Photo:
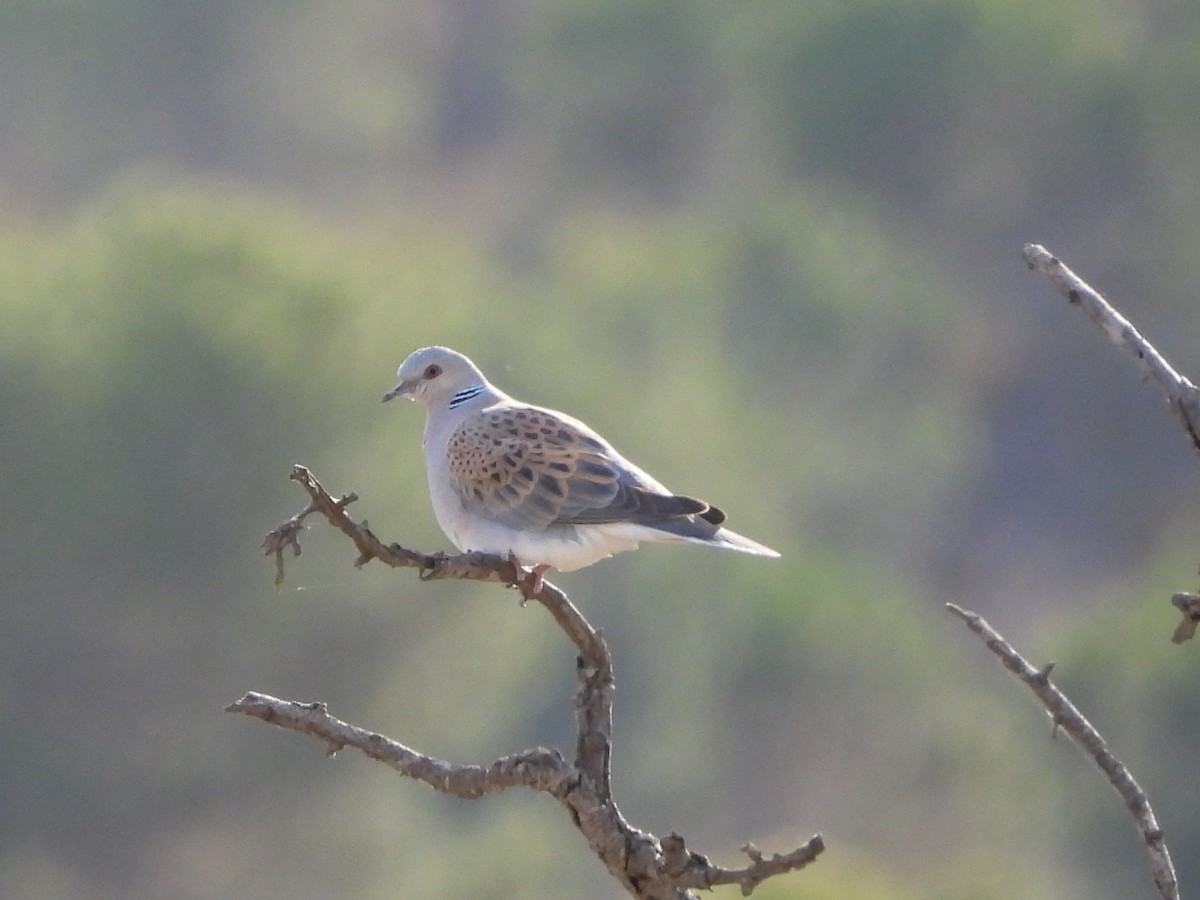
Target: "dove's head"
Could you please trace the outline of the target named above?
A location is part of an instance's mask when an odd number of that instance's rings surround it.
[[[487,385],[486,379],[472,361],[464,355],[445,347],[435,346],[416,350],[406,358],[397,371],[399,383],[383,397],[384,402],[401,395],[427,408],[451,403],[461,395],[477,393]]]

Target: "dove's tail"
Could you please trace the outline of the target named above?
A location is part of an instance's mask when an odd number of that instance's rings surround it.
[[[714,536],[704,543],[710,543],[720,547],[753,555],[775,558],[779,558],[781,554],[773,549],[742,535],[724,528],[719,528]]]
[[[775,558],[781,557],[778,552],[751,539],[723,527],[716,527],[702,517],[689,516],[655,523],[650,527],[661,535],[660,540],[670,541],[674,540],[731,550],[753,555]]]

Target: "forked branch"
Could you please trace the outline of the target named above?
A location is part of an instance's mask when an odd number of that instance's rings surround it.
[[[349,746],[439,791],[470,799],[519,785],[549,794],[568,808],[572,821],[610,872],[632,896],[649,900],[681,900],[695,897],[691,890],[736,883],[747,896],[767,878],[805,867],[825,849],[820,834],[788,853],[766,857],[750,844],[743,849],[751,862],[742,868],[724,868],[687,849],[682,837],[674,833],[661,840],[628,824],[612,797],[610,775],[613,681],[612,659],[606,643],[558,587],[542,580],[535,591],[515,560],[475,553],[452,556],[417,552],[380,541],[366,525],[351,518],[345,509],[358,498],[353,493],[335,500],[304,466],[295,466],[290,477],[302,485],[311,498],[306,508],[270,533],[262,545],[263,552],[276,558],[276,586],[284,580],[284,552],[300,553],[299,537],[305,518],[318,512],[357,547],[356,567],[375,559],[393,567],[418,569],[422,580],[454,578],[497,582],[522,589],[522,595],[546,608],[577,649],[575,710],[576,752],[570,764],[559,750],[538,747],[498,759],[488,766],[458,765],[428,756],[380,734],[354,726],[329,715],[324,704],[289,701],[251,692],[227,707],[227,711],[245,714],[287,729],[319,738],[332,754]]]

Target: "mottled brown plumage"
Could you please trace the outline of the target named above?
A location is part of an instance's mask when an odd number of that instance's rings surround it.
[[[463,422],[450,436],[447,449],[450,474],[463,501],[477,503],[487,516],[514,527],[543,528],[553,524],[596,524],[626,521],[649,524],[698,513],[712,523],[714,515],[724,516],[701,500],[662,492],[629,476],[608,453],[604,442],[583,432],[552,412],[532,407],[514,406],[484,412]]]

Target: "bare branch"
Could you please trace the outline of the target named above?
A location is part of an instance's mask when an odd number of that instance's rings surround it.
[[[1163,900],[1179,900],[1179,892],[1174,868],[1161,830],[1145,793],[1125,766],[1109,751],[1103,738],[1075,706],[1049,679],[1052,663],[1040,670],[1034,668],[979,615],[948,603],[947,608],[966,623],[969,629],[979,636],[1010,672],[1030,688],[1049,712],[1056,729],[1060,728],[1091,756],[1120,795],[1133,819],[1148,853],[1154,882]]]
[[[687,851],[682,837],[675,832],[662,841],[665,869],[673,875],[678,884],[693,888],[710,889],[716,885],[739,884],[744,896],[749,896],[758,884],[773,876],[800,869],[812,862],[824,849],[823,838],[817,834],[799,848],[786,854],[774,854],[769,860],[751,843],[741,849],[750,857],[751,865],[737,869],[727,869],[711,864],[706,857]]]
[[[557,795],[563,792],[569,768],[558,751],[539,747],[497,760],[487,768],[468,765],[456,765],[422,754],[384,736],[347,723],[329,715],[324,704],[282,700],[266,695],[252,692],[226,707],[226,711],[242,713],[280,727],[322,738],[331,756],[346,747],[353,747],[368,757],[387,764],[402,774],[424,783],[441,792],[464,798],[473,798],[515,786],[523,786]]]
[[[1031,268],[1047,276],[1069,302],[1080,307],[1105,333],[1111,342],[1136,361],[1144,376],[1155,382],[1165,394],[1172,412],[1178,417],[1194,447],[1200,451],[1200,391],[1187,379],[1179,374],[1149,341],[1145,339],[1129,321],[1092,288],[1045,248],[1036,244],[1026,244],[1022,257]]]
[[[453,556],[412,551],[395,544],[385,545],[366,526],[350,517],[345,509],[358,498],[351,493],[336,501],[304,466],[295,466],[291,475],[310,494],[309,506],[267,535],[261,549],[276,560],[276,586],[283,582],[283,552],[289,547],[300,554],[299,536],[305,517],[317,511],[350,539],[358,550],[357,567],[375,559],[397,568],[417,568],[422,580],[449,578],[492,581],[521,589],[524,600],[535,600],[547,610],[578,650],[575,704],[576,754],[571,765],[558,750],[539,747],[501,758],[486,767],[455,764],[429,757],[400,743],[329,716],[324,704],[289,701],[251,692],[225,709],[322,739],[331,754],[350,746],[441,792],[472,798],[522,785],[551,795],[568,808],[573,822],[608,869],[632,896],[649,900],[683,900],[694,897],[690,889],[737,883],[745,896],[766,879],[810,864],[825,848],[819,834],[794,851],[765,858],[749,845],[750,865],[740,869],[725,869],[686,849],[683,838],[674,833],[663,841],[628,824],[612,799],[610,769],[614,683],[612,661],[608,645],[560,589],[543,580],[530,580],[515,560],[474,553]]]
[[[1200,390],[1186,378],[1179,374],[1149,341],[1145,339],[1129,321],[1099,294],[1043,246],[1028,243],[1024,248],[1023,257],[1029,267],[1047,276],[1069,302],[1080,307],[1105,333],[1114,344],[1136,361],[1144,377],[1152,380],[1165,394],[1170,409],[1182,425],[1194,447],[1200,451]],[[1173,643],[1181,643],[1192,638],[1200,621],[1200,594],[1176,593],[1171,602],[1184,614],[1172,637]]]

